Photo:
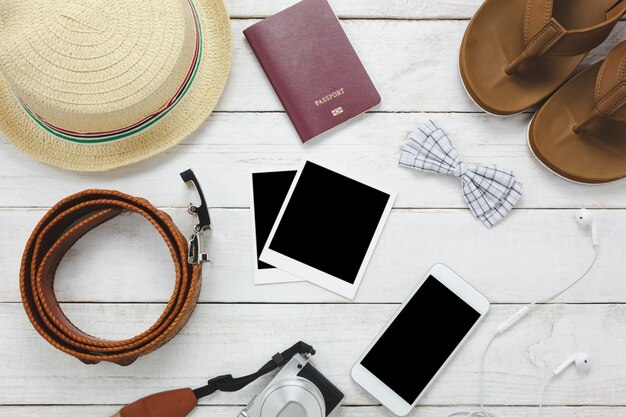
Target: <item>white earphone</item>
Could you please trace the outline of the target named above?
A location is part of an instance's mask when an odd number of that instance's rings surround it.
[[[591,368],[591,362],[589,354],[582,352],[572,355],[567,359],[553,371],[553,375],[556,376],[560,375],[561,373],[571,365],[574,364],[578,370],[583,373],[588,373]]]
[[[596,225],[595,220],[589,210],[583,208],[578,210],[576,214],[576,219],[579,224],[586,227],[590,227],[591,229],[592,243],[595,248],[599,245],[598,236],[597,226]]]
[[[551,373],[549,377],[545,381],[542,387],[539,402],[539,417],[542,416],[544,397],[549,383],[555,378],[559,376],[562,372],[573,364],[574,364],[579,372],[584,373],[590,373],[591,365],[590,355],[584,352],[580,352],[569,357]]]
[[[495,339],[500,336],[529,314],[533,308],[540,304],[544,304],[558,297],[573,287],[585,278],[589,273],[597,261],[599,254],[599,243],[598,232],[595,220],[589,210],[583,208],[576,211],[576,220],[582,226],[589,227],[594,251],[594,257],[588,268],[577,278],[568,285],[556,293],[550,296],[534,302],[523,307],[512,316],[499,326],[487,345],[481,357],[480,363],[479,384],[479,397],[480,409],[472,412],[456,412],[448,416],[464,415],[467,417],[477,416],[478,417],[495,417],[495,415],[487,411],[484,404],[483,381],[484,365],[486,356]],[[552,372],[543,385],[539,405],[538,403],[540,417],[543,405],[543,398],[547,387],[551,380],[557,377],[566,369],[574,363],[580,372],[589,373],[591,366],[590,356],[583,352],[572,355],[568,358]]]

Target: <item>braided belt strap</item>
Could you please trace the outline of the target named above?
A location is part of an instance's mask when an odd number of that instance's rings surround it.
[[[115,191],[99,190],[87,190],[66,198],[54,206],[39,222],[28,241],[21,263],[20,286],[23,306],[33,326],[48,342],[58,349],[77,358],[86,364],[95,364],[104,361],[124,366],[130,365],[139,357],[154,351],[172,339],[187,322],[197,302],[201,285],[201,263],[194,264],[189,261],[188,242],[176,226],[170,216],[156,208],[146,200]],[[99,225],[115,217],[125,211],[141,215],[157,230],[167,245],[175,266],[176,280],[174,291],[161,316],[150,328],[141,334],[127,340],[109,341],[90,336],[79,329],[65,316],[54,293],[54,281],[56,269],[66,252],[85,234]]]

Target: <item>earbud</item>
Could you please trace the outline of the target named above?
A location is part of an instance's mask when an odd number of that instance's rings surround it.
[[[587,353],[582,352],[571,356],[552,372],[557,376],[561,373],[572,364],[575,364],[578,371],[585,373],[589,372],[591,368],[591,364],[590,357]]]
[[[597,247],[599,243],[598,238],[598,233],[595,221],[590,211],[586,209],[582,208],[576,212],[576,219],[578,223],[582,226],[591,228],[592,242],[593,246]]]

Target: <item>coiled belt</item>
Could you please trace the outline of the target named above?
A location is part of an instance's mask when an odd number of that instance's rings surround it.
[[[64,199],[52,208],[42,219],[36,227],[27,243],[21,265],[20,286],[23,305],[33,326],[54,347],[79,359],[84,363],[93,364],[103,361],[111,362],[124,366],[131,364],[139,357],[154,351],[172,339],[187,322],[197,302],[201,285],[201,262],[192,263],[190,248],[187,241],[176,226],[170,216],[156,208],[146,200],[115,191],[99,190],[87,190]],[[166,243],[175,266],[176,280],[174,292],[158,320],[145,332],[128,340],[109,341],[90,336],[73,325],[63,312],[54,293],[54,279],[56,270],[62,258],[75,242],[93,228],[117,216],[124,211],[137,213],[149,221],[157,230]]]

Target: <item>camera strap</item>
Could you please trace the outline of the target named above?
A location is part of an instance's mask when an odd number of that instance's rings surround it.
[[[217,391],[228,392],[238,391],[259,378],[283,366],[298,354],[307,355],[314,355],[316,350],[311,346],[301,341],[290,348],[276,355],[256,372],[246,376],[235,378],[230,374],[219,376],[208,381],[207,385],[194,390],[187,388],[163,392],[151,395],[126,406],[112,417],[186,417],[197,405],[198,399],[211,395]]]
[[[278,353],[260,369],[256,373],[234,379],[231,374],[219,376],[208,381],[208,384],[203,387],[193,390],[195,397],[199,399],[212,394],[217,391],[228,392],[234,392],[242,389],[249,384],[268,373],[278,368],[280,368],[292,359],[296,354],[307,354],[314,355],[315,351],[312,346],[300,341],[290,348],[281,353]]]

